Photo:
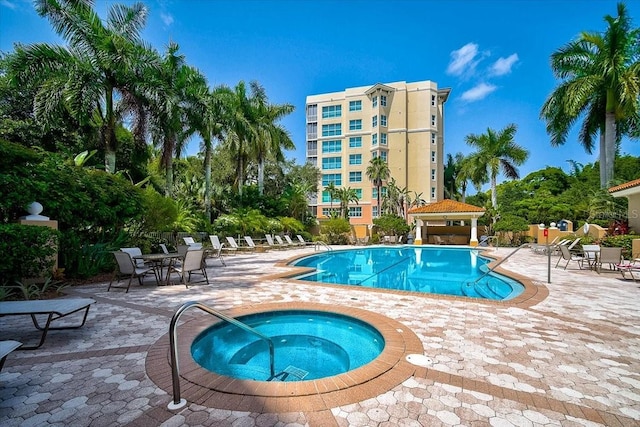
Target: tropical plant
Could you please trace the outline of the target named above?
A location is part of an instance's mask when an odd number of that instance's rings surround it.
[[[466,179],[462,179],[458,178],[464,160],[464,156],[460,151],[453,156],[449,153],[446,158],[447,158],[444,168],[444,195],[445,199],[457,200],[460,193],[458,187],[464,186],[464,191],[466,191]]]
[[[411,229],[404,218],[393,214],[383,214],[381,217],[373,219],[373,223],[378,230],[380,232],[385,235],[395,235],[399,236],[408,233]]]
[[[381,157],[374,157],[370,162],[366,170],[366,176],[370,179],[377,190],[377,204],[379,211],[379,215],[382,215],[381,208],[381,189],[383,181],[387,180],[390,176],[390,170],[386,161]]]
[[[344,244],[348,243],[349,237],[349,233],[352,231],[348,220],[343,218],[331,218],[321,223],[321,233],[327,237],[322,240],[330,244]]]
[[[528,151],[514,142],[514,138],[516,131],[516,126],[513,123],[497,133],[488,127],[486,134],[477,135],[473,134],[468,135],[465,139],[467,144],[476,149],[476,151],[470,155],[472,177],[478,177],[485,173],[490,178],[492,208],[497,209],[497,195],[496,191],[497,179],[498,174],[501,172],[508,178],[513,179],[517,179],[519,174],[516,166],[522,165],[528,157]]]
[[[117,143],[115,133],[116,125],[115,102],[118,95],[127,92],[136,76],[142,75],[138,68],[154,66],[155,61],[150,49],[141,48],[140,33],[146,22],[147,8],[141,3],[136,3],[131,6],[112,5],[104,24],[91,7],[93,2],[89,0],[35,0],[36,9],[40,15],[48,18],[55,31],[67,41],[68,47],[47,44],[17,45],[9,61],[9,68],[20,84],[38,87],[34,102],[36,117],[43,121],[50,121],[64,109],[82,124],[93,123],[99,127],[105,153],[105,169],[109,172],[115,172]]]
[[[357,205],[359,200],[358,193],[356,190],[349,187],[344,187],[336,189],[336,195],[340,202],[340,215],[344,218],[348,219],[349,215],[349,204],[353,202]]]
[[[552,146],[565,144],[570,128],[581,117],[585,118],[580,130],[579,141],[589,154],[593,148],[593,135],[600,133],[600,187],[605,188],[614,177],[614,163],[617,144],[623,134],[633,137],[640,137],[640,104],[638,100],[640,96],[640,29],[632,27],[631,19],[623,3],[619,3],[617,7],[618,17],[605,16],[608,27],[604,34],[583,32],[578,39],[569,43],[551,55],[551,66],[555,75],[563,80],[547,99],[542,107],[541,116],[547,123],[547,131],[551,137]]]
[[[332,180],[324,189],[329,195],[330,201],[330,212],[333,212],[333,200],[337,198],[337,194],[338,188]]]

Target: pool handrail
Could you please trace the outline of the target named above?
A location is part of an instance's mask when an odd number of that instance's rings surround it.
[[[270,356],[270,374],[272,378],[275,374],[274,357],[274,345],[271,339],[253,328],[231,317],[225,315],[197,301],[190,301],[183,304],[174,314],[171,320],[169,328],[171,361],[173,392],[174,396],[172,401],[168,405],[168,410],[174,410],[182,408],[186,405],[186,400],[181,398],[177,345],[177,324],[182,314],[187,310],[193,307],[198,308],[220,319],[257,336],[268,343]]]
[[[314,250],[316,251],[320,250],[320,247],[324,247],[327,251],[333,251],[333,248],[324,242],[322,241],[315,241],[314,244]]]
[[[524,243],[516,248],[513,252],[510,253],[499,261],[478,278],[471,283],[476,284],[482,279],[491,273],[500,265],[509,258],[521,249],[525,247],[529,247],[529,243]]]

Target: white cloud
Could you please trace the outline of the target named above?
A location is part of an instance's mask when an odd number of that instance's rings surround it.
[[[162,20],[166,26],[171,26],[169,25],[173,24],[174,20],[173,16],[170,14],[161,13],[160,16]]]
[[[497,89],[497,86],[485,83],[481,83],[466,91],[460,96],[463,101],[472,102],[477,101],[483,99],[491,93]]]
[[[510,73],[513,66],[519,59],[518,55],[515,53],[506,58],[500,58],[491,66],[490,71],[490,75],[495,76],[501,76]]]
[[[451,60],[447,68],[447,74],[455,75],[459,76],[463,74],[467,71],[472,71],[475,67],[478,61],[474,62],[474,58],[478,55],[478,45],[474,43],[468,43],[461,48],[450,52]]]
[[[17,6],[16,4],[8,0],[0,0],[0,5],[4,7],[6,7],[10,9],[15,10]]]

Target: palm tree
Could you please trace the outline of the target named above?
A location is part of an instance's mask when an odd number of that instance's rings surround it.
[[[333,181],[331,181],[324,189],[324,191],[327,191],[329,195],[330,199],[330,212],[333,212],[333,201],[336,197],[338,189]]]
[[[444,193],[446,199],[457,199],[459,194],[458,187],[460,183],[457,177],[460,171],[464,157],[462,153],[459,152],[454,155],[448,154],[444,169]]]
[[[617,7],[618,17],[605,16],[608,27],[604,34],[583,32],[578,39],[569,43],[552,55],[551,64],[554,74],[563,81],[548,98],[542,108],[541,115],[547,122],[547,131],[550,135],[552,145],[564,144],[569,130],[579,117],[584,116],[584,121],[580,131],[579,140],[587,152],[591,153],[594,145],[593,135],[600,133],[600,182],[603,189],[614,177],[614,162],[617,144],[623,134],[627,134],[633,137],[640,135],[640,106],[638,102],[640,95],[640,29],[631,29],[631,20],[623,3],[619,3]]]
[[[292,150],[296,148],[288,131],[278,122],[281,118],[293,112],[294,106],[290,104],[280,104],[282,105],[269,104],[264,88],[257,82],[250,82],[253,96],[254,120],[253,125],[256,129],[252,146],[251,146],[253,157],[258,163],[258,186],[260,195],[264,194],[264,167],[266,158],[270,155],[277,161],[281,163],[285,159],[281,149]]]
[[[249,145],[251,141],[255,141],[256,134],[254,101],[255,93],[247,94],[246,85],[244,81],[240,81],[235,87],[230,107],[230,112],[227,136],[225,143],[236,160],[236,180],[235,184],[237,188],[239,196],[242,196],[242,189],[244,182],[245,169],[250,153]],[[257,89],[253,85],[252,90]]]
[[[486,167],[483,168],[481,164],[477,165],[475,161],[476,159],[470,155],[471,156],[466,156],[461,160],[459,168],[456,175],[456,181],[457,185],[460,189],[461,198],[461,202],[466,203],[466,193],[468,182],[471,181],[475,188],[480,191],[483,184],[489,181]]]
[[[527,150],[516,144],[513,140],[516,132],[516,126],[511,124],[497,133],[488,127],[486,134],[477,135],[473,134],[468,135],[465,139],[466,143],[475,148],[476,152],[471,154],[471,160],[474,170],[473,176],[481,175],[484,170],[490,178],[492,207],[497,210],[497,197],[496,193],[497,177],[501,171],[507,178],[516,179],[520,176],[516,167],[522,165],[527,159],[529,154]]]
[[[105,167],[108,172],[115,172],[117,143],[115,135],[116,124],[115,101],[130,85],[136,74],[134,68],[151,65],[140,58],[142,52],[148,53],[149,49],[138,49],[141,44],[140,33],[146,22],[147,8],[141,3],[136,3],[131,6],[113,5],[104,24],[92,8],[92,0],[35,0],[36,12],[48,19],[57,33],[67,41],[68,47],[47,44],[17,45],[9,65],[20,84],[37,84],[38,91],[34,101],[36,116],[45,121],[49,120],[63,107],[82,124],[93,122],[100,127],[100,138],[105,150]]]
[[[343,218],[348,219],[349,215],[349,209],[348,207],[349,203],[354,202],[358,204],[359,199],[358,194],[356,190],[349,187],[344,187],[336,189],[336,193],[337,197],[340,201],[340,214]]]
[[[376,187],[377,191],[377,198],[378,214],[381,215],[381,189],[383,181],[387,180],[390,176],[390,171],[388,165],[385,160],[380,157],[374,157],[370,162],[366,170],[366,175],[373,183]]]

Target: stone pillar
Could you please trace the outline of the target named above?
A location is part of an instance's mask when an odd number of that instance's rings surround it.
[[[414,244],[417,245],[422,245],[422,231],[421,226],[422,228],[423,221],[419,219],[416,219],[416,234]]]
[[[33,202],[28,208],[29,215],[21,217],[19,221],[20,224],[23,225],[42,226],[51,228],[57,230],[58,228],[58,221],[52,220],[48,217],[39,214],[42,212],[43,208],[41,204],[37,202]],[[53,273],[58,269],[58,253],[56,252],[54,256]],[[37,281],[43,278],[31,279],[25,278],[25,281],[30,282]]]
[[[471,230],[470,241],[469,245],[473,247],[478,246],[477,227],[477,218],[472,218],[471,221]]]

